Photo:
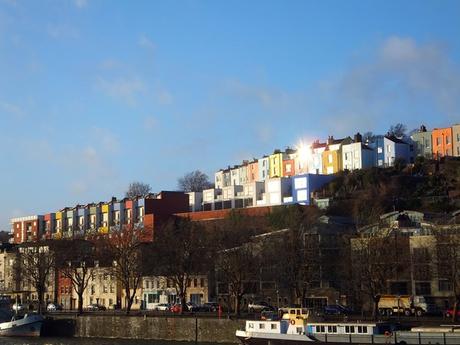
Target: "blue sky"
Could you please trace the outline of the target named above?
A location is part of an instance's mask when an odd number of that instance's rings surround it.
[[[137,180],[149,183],[155,191],[175,189],[178,177],[195,169],[204,170],[212,179],[214,170],[297,143],[301,139],[322,139],[330,135],[338,137],[369,130],[383,134],[392,123],[403,122],[411,129],[425,123],[428,127],[445,126],[460,120],[460,1],[204,1],[0,0],[0,174],[0,229],[9,229],[9,217],[45,213],[78,203],[107,200],[113,195],[121,197],[130,181]]]

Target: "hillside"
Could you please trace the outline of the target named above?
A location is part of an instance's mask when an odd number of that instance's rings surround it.
[[[376,221],[381,214],[390,211],[408,209],[426,212],[446,213],[460,208],[460,158],[447,158],[440,161],[426,160],[419,157],[413,165],[407,165],[397,162],[394,167],[383,169],[375,168],[359,170],[351,172],[346,171],[339,173],[337,178],[318,193],[326,197],[332,197],[333,201],[328,211],[330,215],[352,216],[359,227]]]

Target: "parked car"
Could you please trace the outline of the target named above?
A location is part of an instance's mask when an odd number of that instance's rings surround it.
[[[85,309],[88,311],[102,311],[106,310],[106,307],[102,305],[96,304],[92,304],[88,305]]]
[[[12,306],[12,310],[17,312],[22,311],[26,309],[26,306],[20,303],[14,303]]]
[[[451,318],[452,317],[454,313],[453,308],[449,308],[449,309],[444,312],[446,313],[444,313],[447,318]],[[460,316],[460,307],[457,311],[457,316]]]
[[[179,313],[182,311],[182,307],[181,304],[174,304],[170,306],[170,311],[174,313]]]
[[[261,312],[267,310],[275,310],[275,308],[267,303],[262,301],[263,302],[252,302],[248,304],[248,311],[251,312]]]
[[[191,302],[187,302],[186,305],[186,310],[190,312],[196,312],[200,311],[200,307],[196,304]]]
[[[62,305],[55,303],[57,304],[53,303],[49,303],[47,306],[47,311],[56,311],[61,310],[63,309]]]
[[[328,305],[324,307],[324,311],[323,309],[325,315],[346,315],[351,314],[351,310],[348,308],[344,306],[338,304],[336,305]]]
[[[164,311],[169,311],[171,307],[171,305],[167,303],[160,303],[156,305],[155,305],[153,309],[153,310]]]
[[[214,312],[218,311],[220,306],[219,303],[215,302],[206,302],[201,306],[201,310],[207,312]]]

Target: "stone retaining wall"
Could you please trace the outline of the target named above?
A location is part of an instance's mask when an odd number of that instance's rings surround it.
[[[78,337],[125,338],[130,339],[147,339],[181,341],[191,341],[219,343],[237,343],[238,341],[235,335],[235,330],[244,328],[244,320],[238,320],[207,318],[179,317],[151,317],[115,315],[86,315],[73,317],[56,315],[44,325],[44,332],[48,335],[68,335]]]

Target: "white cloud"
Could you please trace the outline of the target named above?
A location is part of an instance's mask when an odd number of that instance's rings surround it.
[[[153,49],[151,50],[155,49],[155,45],[152,40],[151,40],[145,35],[141,35],[139,38],[138,42],[139,46],[144,47],[142,48]]]
[[[117,99],[121,99],[129,104],[134,105],[136,102],[136,96],[145,92],[146,91],[146,87],[144,83],[141,79],[137,78],[121,78],[110,80],[100,77],[98,77],[96,81],[96,88],[101,91],[107,95]]]
[[[345,71],[340,78],[321,84],[322,92],[317,100],[324,103],[320,105],[325,107],[324,115],[333,116],[322,116],[324,123],[328,123],[335,129],[343,133],[356,129],[357,122],[360,126],[375,126],[378,122],[383,126],[388,126],[394,122],[406,122],[410,126],[418,126],[420,121],[432,120],[434,115],[438,115],[438,119],[446,125],[460,115],[460,66],[449,58],[448,52],[439,44],[431,43],[419,43],[409,37],[403,37],[393,36],[383,41],[372,56],[364,63],[360,63]]]
[[[155,117],[153,116],[148,116],[144,118],[144,128],[148,130],[152,130],[156,128],[157,124],[157,121]]]
[[[119,140],[112,131],[106,128],[92,127],[90,130],[91,137],[93,142],[98,142],[101,148],[108,153],[118,153],[120,146]]]
[[[244,84],[238,80],[231,80],[226,82],[226,86],[230,93],[245,101],[255,102],[265,108],[274,108],[286,105],[289,101],[292,96],[294,96],[274,87],[258,86],[248,85]]]
[[[164,89],[157,89],[155,93],[155,98],[157,101],[159,103],[163,105],[169,105],[173,103],[174,99],[172,94],[168,91]]]
[[[76,39],[80,37],[80,34],[78,30],[74,27],[70,26],[66,24],[48,24],[47,28],[47,32],[49,36],[55,39]]]
[[[0,100],[0,111],[4,112],[16,118],[21,118],[23,117],[25,113],[23,109],[19,106],[5,101]]]
[[[87,7],[88,5],[88,0],[74,0],[74,4],[77,8],[81,9]]]

